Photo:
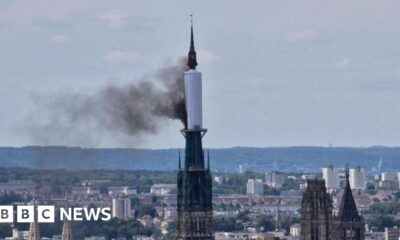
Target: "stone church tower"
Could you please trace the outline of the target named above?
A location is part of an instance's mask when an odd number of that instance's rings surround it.
[[[307,188],[303,195],[302,203],[301,208],[301,231],[300,240],[329,240],[333,238],[331,238],[332,216],[332,200],[329,194],[327,193],[324,180],[307,180]]]

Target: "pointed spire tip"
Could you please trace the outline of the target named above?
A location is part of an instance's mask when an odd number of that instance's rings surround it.
[[[188,55],[188,61],[187,65],[188,65],[190,69],[195,69],[198,64],[197,61],[196,52],[194,46],[194,42],[193,25],[193,16],[192,14],[190,15],[191,21],[191,32],[190,49]]]

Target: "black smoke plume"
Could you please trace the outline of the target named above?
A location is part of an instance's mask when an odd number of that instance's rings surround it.
[[[98,121],[105,126],[120,131],[129,135],[134,135],[138,133],[156,133],[158,130],[158,122],[164,119],[176,119],[181,121],[186,128],[187,115],[186,112],[184,94],[184,72],[187,68],[185,59],[181,59],[177,65],[162,68],[142,80],[138,83],[125,86],[109,86],[101,91],[96,97],[87,99],[84,104],[73,111],[73,117],[79,118],[86,117],[87,114]],[[87,112],[86,110],[94,107],[94,104],[101,107],[95,112]]]
[[[125,85],[109,85],[95,93],[90,95],[82,94],[72,94],[68,93],[59,95],[50,103],[46,103],[50,116],[45,125],[31,127],[31,131],[30,135],[37,144],[53,145],[59,143],[63,144],[63,141],[58,141],[51,138],[65,138],[65,142],[75,142],[71,145],[88,145],[78,136],[71,136],[75,131],[79,135],[78,127],[83,128],[86,126],[97,131],[106,131],[113,135],[120,135],[137,136],[145,134],[156,134],[160,129],[166,119],[180,120],[186,129],[187,114],[185,106],[184,91],[184,72],[187,70],[186,59],[181,58],[176,64],[163,67],[141,78],[140,81],[136,81]],[[69,133],[63,137],[62,131]]]

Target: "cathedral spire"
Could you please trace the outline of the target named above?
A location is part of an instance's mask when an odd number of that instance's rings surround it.
[[[191,38],[187,64],[189,69],[184,74],[185,98],[187,117],[187,125],[182,132],[185,139],[185,145],[184,162],[177,173],[177,225],[176,230],[177,240],[214,240],[212,224],[213,215],[212,202],[212,177],[211,172],[205,163],[205,154],[202,144],[202,139],[207,130],[203,128],[202,121],[202,72],[194,70],[197,65],[196,54],[194,44],[193,23],[191,23]]]
[[[34,218],[33,222],[30,223],[28,235],[28,240],[40,240],[40,231],[37,214],[38,214],[37,210],[37,206],[36,193],[35,193],[32,200],[34,208]]]
[[[346,182],[342,198],[340,203],[338,215],[334,217],[332,236],[331,240],[332,239],[355,240],[365,240],[365,222],[362,216],[359,215],[350,185],[349,176],[349,168],[347,164],[346,169]]]
[[[281,230],[281,214],[279,206],[276,209],[275,222],[275,231],[277,231],[277,232]],[[281,204],[280,199],[279,201],[279,205]]]
[[[187,65],[188,65],[190,69],[195,69],[198,64],[197,62],[196,53],[194,45],[194,41],[193,26],[193,15],[190,15],[191,19],[191,38],[190,47],[188,55],[188,61]]]
[[[61,240],[73,240],[73,236],[71,222],[65,218],[63,224],[63,226]],[[67,193],[66,198],[66,206],[65,206],[68,210],[69,204],[69,197]]]
[[[356,205],[352,192],[349,179],[349,168],[347,164],[346,169],[346,183],[339,209],[338,218],[342,221],[350,221],[359,220],[361,219],[359,215],[358,216],[358,211]]]

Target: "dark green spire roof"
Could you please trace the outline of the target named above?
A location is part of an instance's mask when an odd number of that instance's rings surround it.
[[[349,177],[349,172],[347,168],[346,173],[346,184],[342,198],[339,209],[338,217],[340,221],[345,222],[349,222],[360,221],[361,217],[359,216],[355,201],[353,197],[352,191],[350,186]]]

